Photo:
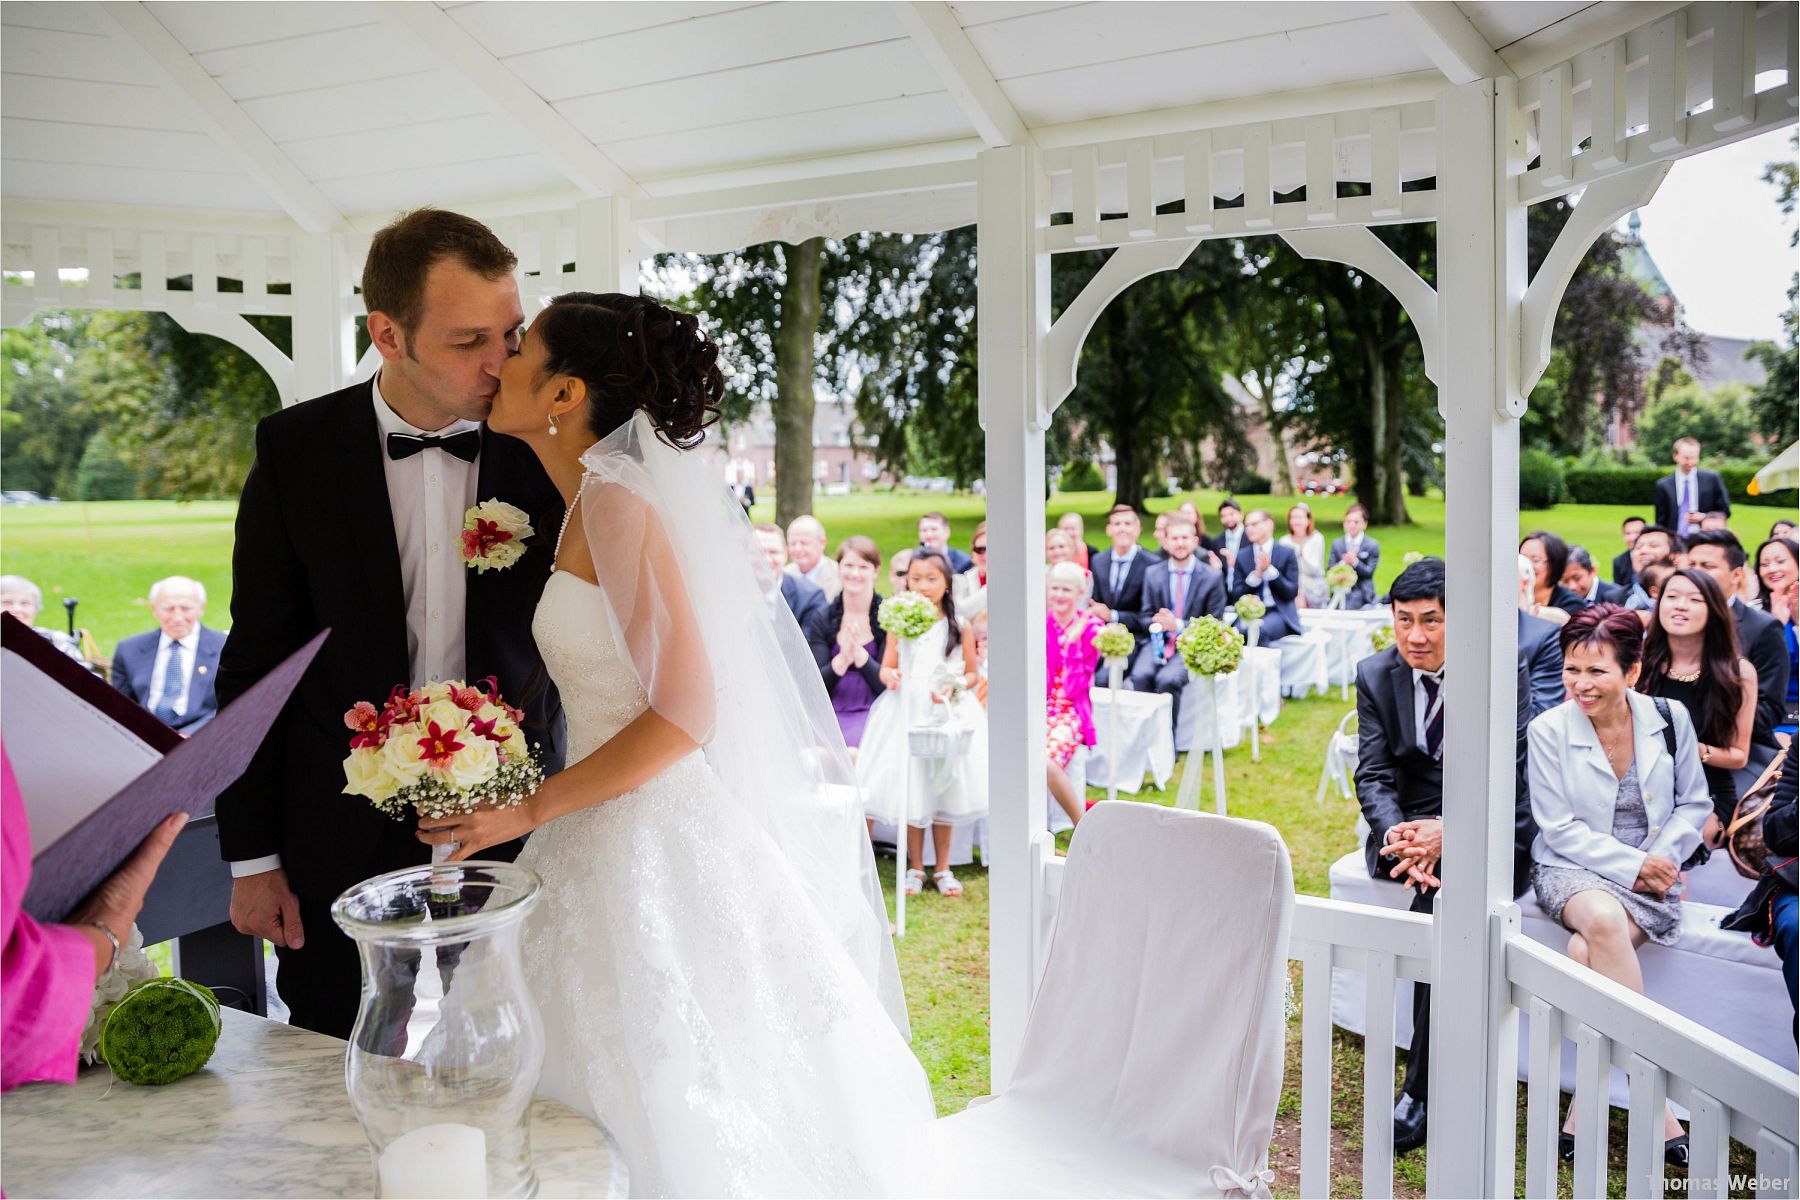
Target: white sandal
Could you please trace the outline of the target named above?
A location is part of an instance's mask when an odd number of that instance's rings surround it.
[[[921,869],[907,869],[905,874],[904,893],[907,897],[917,896],[922,893],[925,876],[925,872]]]
[[[934,873],[933,877],[936,887],[940,894],[952,897],[961,897],[965,890],[949,868]]]

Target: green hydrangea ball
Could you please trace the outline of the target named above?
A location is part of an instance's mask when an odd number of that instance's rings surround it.
[[[99,1053],[118,1077],[134,1084],[162,1085],[196,1072],[210,1060],[222,1030],[219,1002],[208,988],[181,978],[157,978],[143,981],[129,990],[108,1016],[100,1034]]]

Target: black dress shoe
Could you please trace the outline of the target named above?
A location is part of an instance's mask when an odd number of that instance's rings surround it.
[[[1394,1109],[1394,1152],[1398,1154],[1407,1152],[1425,1145],[1427,1130],[1426,1124],[1427,1112],[1426,1102],[1402,1091]]]
[[[1573,1161],[1575,1154],[1575,1138],[1573,1133],[1565,1132],[1559,1132],[1559,1157],[1564,1161]]]
[[[1690,1161],[1688,1135],[1684,1134],[1676,1137],[1667,1139],[1665,1143],[1665,1165],[1680,1167],[1684,1169],[1688,1168]]]

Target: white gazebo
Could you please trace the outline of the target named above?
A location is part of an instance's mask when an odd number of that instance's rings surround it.
[[[1594,237],[1653,194],[1674,160],[1796,121],[1796,6],[1787,2],[1141,3],[429,3],[5,2],[3,238],[6,324],[54,307],[151,309],[249,350],[292,403],[354,378],[354,285],[368,235],[399,209],[433,202],[484,217],[519,253],[527,298],[578,288],[634,291],[646,256],[869,230],[924,232],[975,223],[980,245],[980,376],[993,582],[991,1018],[994,1087],[1012,1070],[1055,913],[1061,868],[1044,829],[1041,593],[1045,427],[1074,384],[1084,337],[1108,302],[1137,279],[1177,266],[1206,237],[1280,235],[1304,255],[1347,262],[1400,298],[1420,334],[1446,426],[1451,634],[1446,768],[1447,880],[1435,919],[1310,899],[1300,902],[1292,944],[1309,999],[1327,993],[1333,964],[1366,972],[1368,1095],[1385,1100],[1393,1083],[1392,994],[1398,978],[1435,985],[1428,1189],[1436,1196],[1513,1195],[1518,1019],[1529,1015],[1532,1042],[1525,1193],[1554,1193],[1560,1046],[1572,1040],[1589,1097],[1614,1065],[1631,1075],[1630,1194],[1660,1195],[1660,1115],[1665,1096],[1692,1112],[1693,1194],[1724,1188],[1727,1136],[1752,1146],[1770,1195],[1795,1195],[1797,1076],[1523,938],[1510,894],[1518,423],[1545,364],[1559,296]],[[1323,1196],[1329,1186],[1330,1010],[1315,1001],[1303,1018],[1302,1193]],[[1439,246],[1435,290],[1388,253],[1370,226],[1435,221]],[[1059,252],[1111,249],[1111,257],[1068,311],[1050,321],[1050,259]],[[1579,190],[1582,200],[1535,278],[1527,277],[1527,207]],[[1366,1106],[1364,1190],[1392,1192],[1391,1125],[1384,1102]],[[1576,1194],[1605,1193],[1604,1141],[1590,1139],[1577,1162]],[[251,328],[244,313],[293,317],[292,359]]]

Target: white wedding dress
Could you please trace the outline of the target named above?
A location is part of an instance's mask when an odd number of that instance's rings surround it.
[[[542,1011],[548,1041],[541,1092],[601,1121],[625,1150],[632,1195],[779,1196],[909,1194],[924,1185],[905,1175],[911,1137],[934,1113],[925,1075],[871,985],[811,905],[795,902],[801,885],[782,851],[698,750],[633,792],[553,820],[533,833],[518,861],[542,877],[543,894],[524,931],[523,958],[527,982]],[[582,760],[647,709],[648,696],[619,645],[605,590],[560,570],[547,581],[532,630],[567,712],[569,764]]]

